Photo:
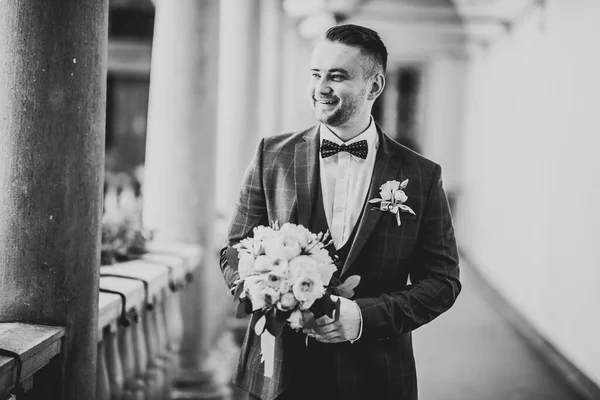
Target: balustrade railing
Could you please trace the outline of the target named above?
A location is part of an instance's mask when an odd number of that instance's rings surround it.
[[[137,260],[101,267],[100,282],[98,364],[97,387],[97,400],[168,400],[172,382],[179,365],[179,351],[183,334],[183,321],[180,309],[180,293],[186,286],[201,261],[201,250],[198,246],[170,243],[148,243],[149,252]]]
[[[161,400],[170,398],[171,384],[179,366],[179,352],[183,335],[183,320],[180,309],[180,293],[184,290],[201,262],[202,251],[199,246],[185,244],[148,242],[149,253],[136,260],[100,267],[100,290],[99,297],[97,377],[96,390],[98,400]],[[62,351],[62,338],[65,333],[64,328],[18,323],[0,323],[0,399],[5,400],[17,393],[17,399],[41,399],[47,397],[31,396],[36,386],[34,376]]]
[[[46,367],[62,350],[62,338],[65,332],[64,328],[20,323],[0,323],[0,399],[10,399],[30,391],[35,383],[35,375]],[[48,397],[52,393],[46,393]]]

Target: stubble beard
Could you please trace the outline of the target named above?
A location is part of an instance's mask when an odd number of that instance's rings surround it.
[[[319,122],[332,127],[340,127],[349,122],[352,118],[358,114],[361,106],[361,101],[364,97],[366,89],[355,96],[348,99],[345,105],[336,109],[331,114],[317,113],[316,117]]]

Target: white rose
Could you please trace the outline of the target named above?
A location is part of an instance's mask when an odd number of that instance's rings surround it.
[[[256,272],[262,273],[267,272],[272,270],[272,266],[273,262],[272,261],[269,257],[265,255],[262,255],[257,257],[254,264],[254,268]]]
[[[284,240],[284,246],[283,250],[287,260],[290,260],[300,255],[302,250],[301,246],[298,240],[291,236],[286,236]]]
[[[267,282],[268,286],[280,292],[287,292],[289,289],[289,284],[287,280],[287,270],[284,268],[279,268],[272,271],[267,274]]]
[[[317,261],[309,256],[301,255],[289,261],[290,279],[293,281],[299,276],[301,275],[301,271],[308,269],[316,270],[317,265]]]
[[[297,240],[302,248],[306,247],[314,235],[310,231],[304,227],[300,225],[295,225],[290,223],[286,223],[281,227],[280,231],[284,236],[288,237],[292,237]]]
[[[276,232],[271,228],[267,226],[258,226],[254,228],[253,232],[253,236],[256,241],[261,242],[276,235]]]
[[[337,267],[332,263],[319,263],[318,267],[317,268],[319,274],[323,285],[325,286],[329,285],[331,279],[333,275],[337,270]]]
[[[284,257],[280,258],[274,259],[272,261],[272,266],[271,270],[286,271],[286,276],[287,274],[287,270],[289,265],[287,259]]]
[[[244,278],[250,275],[254,272],[254,265],[255,261],[254,256],[248,253],[244,252],[240,254],[238,266],[238,271],[240,278]]]
[[[266,255],[262,255],[257,257],[254,264],[254,271],[261,273],[269,272],[274,270],[285,269],[288,267],[288,263],[286,257],[280,258],[272,258]]]
[[[315,300],[323,296],[325,292],[319,273],[307,273],[310,271],[305,271],[305,275],[298,278],[294,284],[292,289],[296,298],[301,304],[301,309],[307,309],[311,307]]]
[[[276,259],[283,258],[287,259],[284,249],[284,243],[282,235],[277,237],[272,237],[267,239],[262,242],[262,245],[264,249],[265,255],[274,260]]]
[[[254,243],[254,239],[250,238],[243,238],[239,243],[234,246],[236,249],[241,250],[246,249],[249,253],[253,253]]]
[[[406,200],[407,202],[408,197],[405,193],[405,192],[401,190],[397,190],[394,194],[394,199],[399,202],[403,204]]]
[[[328,251],[324,248],[317,245],[310,252],[309,256],[318,262],[324,262],[331,263],[332,261]]]
[[[326,287],[329,283],[333,274],[338,270],[328,252],[325,248],[319,247],[315,247],[311,252],[309,256],[314,259],[317,263],[317,270],[321,277],[321,280]]]
[[[380,193],[382,200],[386,201],[390,201],[392,198],[392,193],[389,191],[383,191]]]
[[[267,282],[264,276],[250,276],[244,280],[244,289],[248,296],[252,304],[253,311],[260,309],[266,306],[266,302],[265,298],[263,294],[263,290],[267,288]]]
[[[302,313],[300,310],[296,310],[291,313],[287,320],[289,323],[291,328],[297,330],[301,329],[303,325],[303,320]]]
[[[266,304],[266,305],[270,307],[275,305],[279,300],[280,296],[279,292],[274,289],[270,287],[266,287],[266,288],[262,290],[261,294]]]
[[[394,192],[398,190],[400,186],[400,182],[395,180],[393,180],[388,182],[390,187],[391,191]]]
[[[380,192],[381,198],[385,201],[389,201],[392,199],[393,193],[399,189],[400,183],[401,182],[397,181],[393,180],[394,181],[389,181],[383,184],[380,188]]]
[[[293,309],[299,303],[292,292],[287,292],[282,295],[280,299],[280,303],[281,307],[282,310],[287,311]]]

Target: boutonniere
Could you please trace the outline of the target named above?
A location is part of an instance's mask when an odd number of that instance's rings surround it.
[[[408,199],[408,197],[404,191],[408,184],[409,180],[407,179],[401,182],[395,181],[397,180],[388,181],[380,187],[380,194],[381,198],[375,198],[368,201],[372,204],[379,203],[379,210],[391,212],[396,215],[398,226],[401,226],[400,211],[409,213],[413,215],[416,215],[414,211],[408,206],[404,204]]]

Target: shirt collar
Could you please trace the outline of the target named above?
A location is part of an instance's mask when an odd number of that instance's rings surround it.
[[[335,143],[339,145],[344,144],[349,145],[357,142],[362,140],[366,140],[369,148],[372,148],[377,138],[378,138],[377,133],[376,124],[375,124],[372,116],[371,116],[369,125],[367,129],[357,136],[350,140],[346,142],[344,142],[336,135],[325,125],[321,123],[320,126],[320,132],[321,144],[324,138]]]

